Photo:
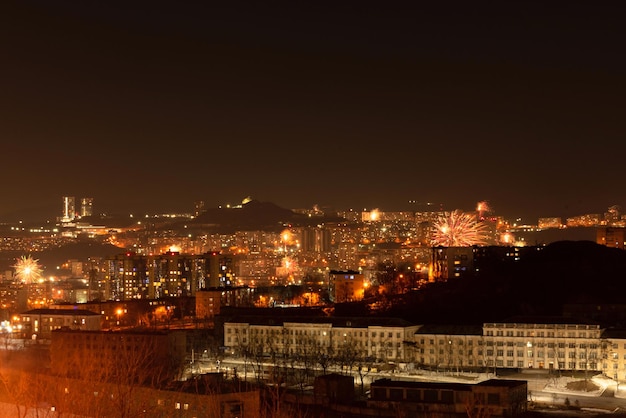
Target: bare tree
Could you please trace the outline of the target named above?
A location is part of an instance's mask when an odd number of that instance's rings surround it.
[[[82,383],[69,385],[63,396],[71,401],[71,406],[75,408],[80,406],[80,411],[89,411],[89,416],[98,417],[113,413],[116,417],[127,418],[138,416],[155,408],[152,399],[138,396],[142,388],[159,388],[179,375],[182,365],[183,359],[174,355],[163,345],[168,341],[167,336],[152,337],[148,334],[108,333],[70,333],[54,338],[51,348],[51,371],[57,379],[71,379]]]
[[[323,374],[327,374],[328,368],[334,363],[335,357],[335,352],[332,345],[326,345],[318,344],[318,352],[316,358],[317,363],[321,368]]]
[[[362,395],[365,393],[364,388],[364,381],[365,377],[369,375],[372,370],[372,366],[374,362],[373,358],[365,355],[361,355],[356,358],[355,362],[355,366],[358,376],[359,376],[361,393]]]
[[[268,350],[269,339],[265,338],[263,335],[251,334],[249,336],[249,343],[247,348],[247,352],[252,365],[257,383],[260,383],[264,377],[266,357]]]
[[[335,358],[337,363],[342,371],[346,374],[352,374],[354,365],[359,357],[360,353],[357,347],[355,342],[352,337],[343,337],[342,341],[340,341],[336,350],[336,354]]]

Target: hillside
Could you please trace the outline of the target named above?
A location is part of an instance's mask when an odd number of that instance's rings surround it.
[[[587,241],[562,241],[553,243],[514,264],[498,266],[483,276],[432,284],[422,291],[397,298],[387,315],[399,316],[418,323],[475,323],[497,321],[509,316],[522,315],[562,315],[563,305],[580,303],[589,304],[600,304],[623,303],[623,295],[626,291],[626,251],[610,248]]]
[[[343,218],[332,216],[317,217],[311,218],[306,215],[295,212],[289,209],[282,208],[270,202],[263,202],[252,200],[238,208],[210,208],[192,220],[167,225],[167,229],[175,229],[184,224],[185,230],[194,229],[210,230],[222,233],[233,233],[237,231],[258,230],[279,232],[288,225],[297,226],[315,225],[326,222],[336,222],[343,221]]]

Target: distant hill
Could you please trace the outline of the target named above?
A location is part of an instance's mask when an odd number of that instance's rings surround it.
[[[213,229],[222,233],[230,233],[238,231],[254,230],[275,231],[280,231],[288,225],[297,226],[316,225],[323,222],[341,222],[343,218],[333,216],[315,217],[311,218],[306,215],[295,212],[289,209],[282,208],[272,203],[252,200],[240,207],[234,208],[213,208],[207,210],[192,220],[187,220],[183,222],[188,228]],[[167,228],[175,228],[177,224],[169,224]]]

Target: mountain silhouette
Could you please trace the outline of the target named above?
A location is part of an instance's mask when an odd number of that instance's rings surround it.
[[[313,217],[280,207],[274,203],[252,200],[240,206],[232,208],[211,208],[200,214],[192,220],[183,222],[188,228],[209,229],[218,231],[222,233],[232,233],[237,231],[258,230],[279,232],[289,226],[312,226],[326,222],[339,222],[345,220],[335,215]]]

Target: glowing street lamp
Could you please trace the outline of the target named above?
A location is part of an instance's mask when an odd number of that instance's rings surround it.
[[[123,310],[120,308],[119,307],[116,311],[117,317],[117,324],[119,327],[120,323],[120,319],[123,313]]]

